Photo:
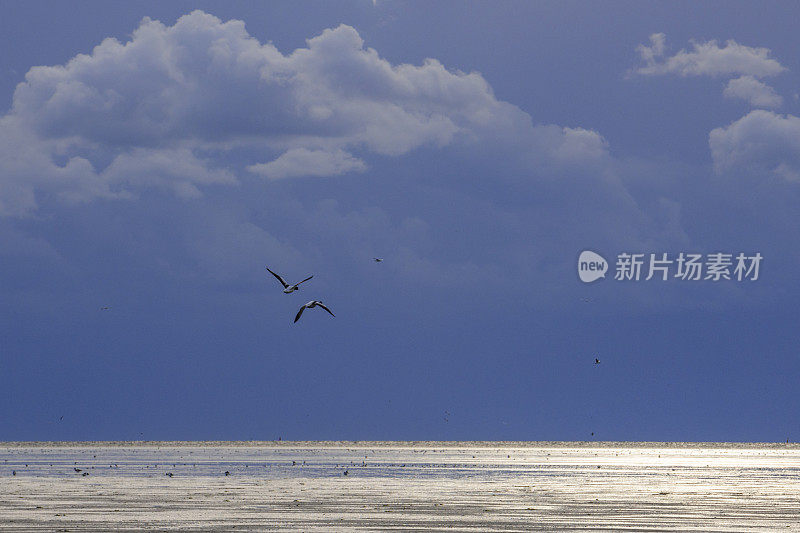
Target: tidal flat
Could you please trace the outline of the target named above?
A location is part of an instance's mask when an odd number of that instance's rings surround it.
[[[527,442],[282,442],[116,442],[0,443],[0,531],[292,531],[321,532],[350,531],[710,531],[800,531],[800,446],[791,444]]]

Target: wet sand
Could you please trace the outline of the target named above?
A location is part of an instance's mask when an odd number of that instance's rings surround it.
[[[138,531],[143,530],[232,531],[800,531],[800,448],[794,445],[643,443],[214,443],[0,443],[0,531]]]

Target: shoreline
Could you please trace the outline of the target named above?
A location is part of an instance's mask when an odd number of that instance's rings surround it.
[[[618,441],[368,441],[298,441],[282,440],[260,441],[254,440],[232,441],[207,440],[203,441],[174,440],[167,441],[133,440],[129,441],[0,441],[0,447],[15,448],[25,448],[36,447],[40,448],[109,447],[238,447],[242,448],[257,447],[314,448],[573,448],[588,449],[592,448],[671,449],[698,448],[707,449],[800,449],[800,442],[720,442]]]

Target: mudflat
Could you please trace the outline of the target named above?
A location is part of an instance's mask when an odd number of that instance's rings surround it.
[[[588,531],[800,531],[800,447],[795,445],[694,443],[346,442],[202,442],[140,443],[0,443],[0,531],[117,531],[152,530],[193,531]]]

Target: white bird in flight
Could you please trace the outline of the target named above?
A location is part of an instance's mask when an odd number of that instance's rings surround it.
[[[283,292],[288,294],[299,289],[300,284],[313,278],[313,275],[295,284],[291,285],[286,282],[281,276],[272,271],[267,267],[266,267],[269,272],[281,283],[284,288]]]
[[[295,324],[299,320],[303,312],[307,308],[320,307],[326,311],[330,314],[335,317],[331,310],[327,307],[320,301],[312,300],[303,305],[299,310],[294,320]]]

